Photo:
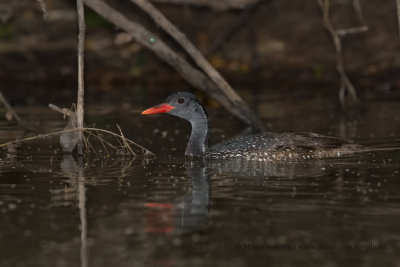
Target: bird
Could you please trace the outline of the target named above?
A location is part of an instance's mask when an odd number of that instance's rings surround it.
[[[332,158],[363,151],[363,146],[356,144],[351,141],[336,137],[304,132],[267,132],[241,136],[236,137],[212,146],[208,146],[209,120],[207,112],[204,106],[196,96],[188,92],[176,92],[167,97],[165,102],[142,111],[142,115],[161,113],[166,113],[183,119],[191,123],[191,134],[185,152],[185,156],[192,157],[221,159],[234,158],[238,158],[248,160],[285,162],[286,161],[301,161],[313,159],[317,159]]]

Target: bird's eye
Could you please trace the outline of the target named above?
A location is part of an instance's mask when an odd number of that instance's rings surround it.
[[[183,104],[184,102],[184,98],[180,97],[180,99],[179,97],[177,101],[179,104]]]

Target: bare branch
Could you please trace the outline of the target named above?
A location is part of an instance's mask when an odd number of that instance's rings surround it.
[[[64,117],[67,116],[71,117],[72,115],[73,117],[73,111],[72,111],[69,109],[65,108],[61,108],[53,104],[49,104],[49,108],[51,108],[51,109],[64,115]]]
[[[205,72],[212,81],[226,94],[230,96],[232,100],[241,103],[244,101],[241,98],[225,80],[215,69],[201,54],[185,35],[181,32],[160,12],[149,2],[146,0],[131,0],[143,10],[163,29],[180,44],[196,63],[201,70]]]
[[[83,0],[77,0],[78,25],[79,26],[78,43],[78,86],[77,105],[77,109],[76,113],[77,117],[77,128],[83,128],[84,120],[84,55],[85,33],[85,22],[84,7]],[[83,155],[83,133],[79,131],[79,140],[77,145],[78,149],[78,155]]]
[[[262,124],[256,115],[250,109],[247,105],[229,86],[221,88],[213,82],[201,72],[194,68],[181,56],[176,53],[154,34],[150,32],[141,25],[130,20],[114,9],[102,1],[98,0],[84,0],[86,5],[90,7],[105,18],[130,34],[135,38],[137,42],[153,51],[162,59],[173,67],[194,87],[202,90],[209,94],[216,99],[226,108],[236,116],[245,122],[259,128],[262,128]],[[180,32],[169,22],[163,26],[167,25],[168,31],[174,38],[179,37],[179,43],[183,43],[189,54],[196,55],[196,60],[197,64],[205,67],[208,63],[187,39],[184,35]],[[226,83],[218,73],[215,74],[213,69],[208,68],[207,73],[212,74],[213,81],[217,81],[222,85]],[[165,22],[165,17],[161,14],[162,17],[157,16],[157,20]],[[159,13],[157,13],[152,12],[153,16]],[[224,88],[228,88],[224,92]]]

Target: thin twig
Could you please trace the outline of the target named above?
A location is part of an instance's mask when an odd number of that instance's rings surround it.
[[[83,138],[85,145],[85,147],[87,147],[97,155],[95,156],[99,156],[100,155],[96,152],[89,139],[90,139],[90,136],[93,135],[89,130],[88,133],[87,131],[88,136],[84,136],[84,140]],[[107,150],[106,148],[107,154],[109,154]]]
[[[79,29],[78,40],[78,84],[77,105],[77,109],[76,113],[77,117],[77,128],[83,128],[84,124],[84,55],[85,33],[85,20],[84,7],[83,0],[77,0],[78,25]],[[77,146],[78,155],[83,155],[83,133],[79,131],[79,140]]]
[[[101,144],[108,155],[109,154],[110,154],[106,146],[106,144],[115,149],[116,149],[116,147],[102,138],[101,138],[99,133],[97,132],[99,131],[94,131],[97,133],[95,134],[94,134],[90,132],[87,133],[91,136],[93,136],[98,139]]]
[[[97,131],[109,134],[113,136],[118,137],[118,138],[123,139],[130,144],[132,144],[142,149],[145,153],[149,153],[154,155],[154,153],[142,146],[131,140],[113,132],[104,129],[96,128],[86,127],[88,128],[83,128],[80,130],[85,131]]]
[[[116,141],[117,143],[118,141],[119,147],[124,147],[124,144],[119,138],[115,137]]]
[[[60,113],[64,115],[64,117],[66,116],[70,117],[73,116],[73,111],[72,111],[69,109],[65,108],[61,108],[53,104],[49,104],[49,108],[53,109],[55,111]]]
[[[125,146],[126,147],[127,147],[129,151],[133,154],[134,154],[133,150],[132,149],[128,143],[127,143],[122,131],[119,125],[117,123],[117,127],[120,133],[120,134],[123,138],[121,139],[123,142]]]
[[[85,139],[84,137],[85,147],[87,147],[97,155],[95,156],[99,156],[99,155],[91,144],[90,140],[89,142],[89,137],[86,137]],[[91,133],[89,132],[88,134],[90,135]]]

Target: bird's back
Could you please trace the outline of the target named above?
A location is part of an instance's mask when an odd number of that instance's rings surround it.
[[[335,157],[356,152],[361,150],[361,146],[346,140],[339,138],[311,133],[303,133],[285,132],[275,133],[265,132],[267,133],[256,134],[236,137],[225,142],[212,146],[207,152],[207,157],[214,158],[243,158],[251,160],[270,161],[296,161],[310,159],[312,158],[317,159]]]

